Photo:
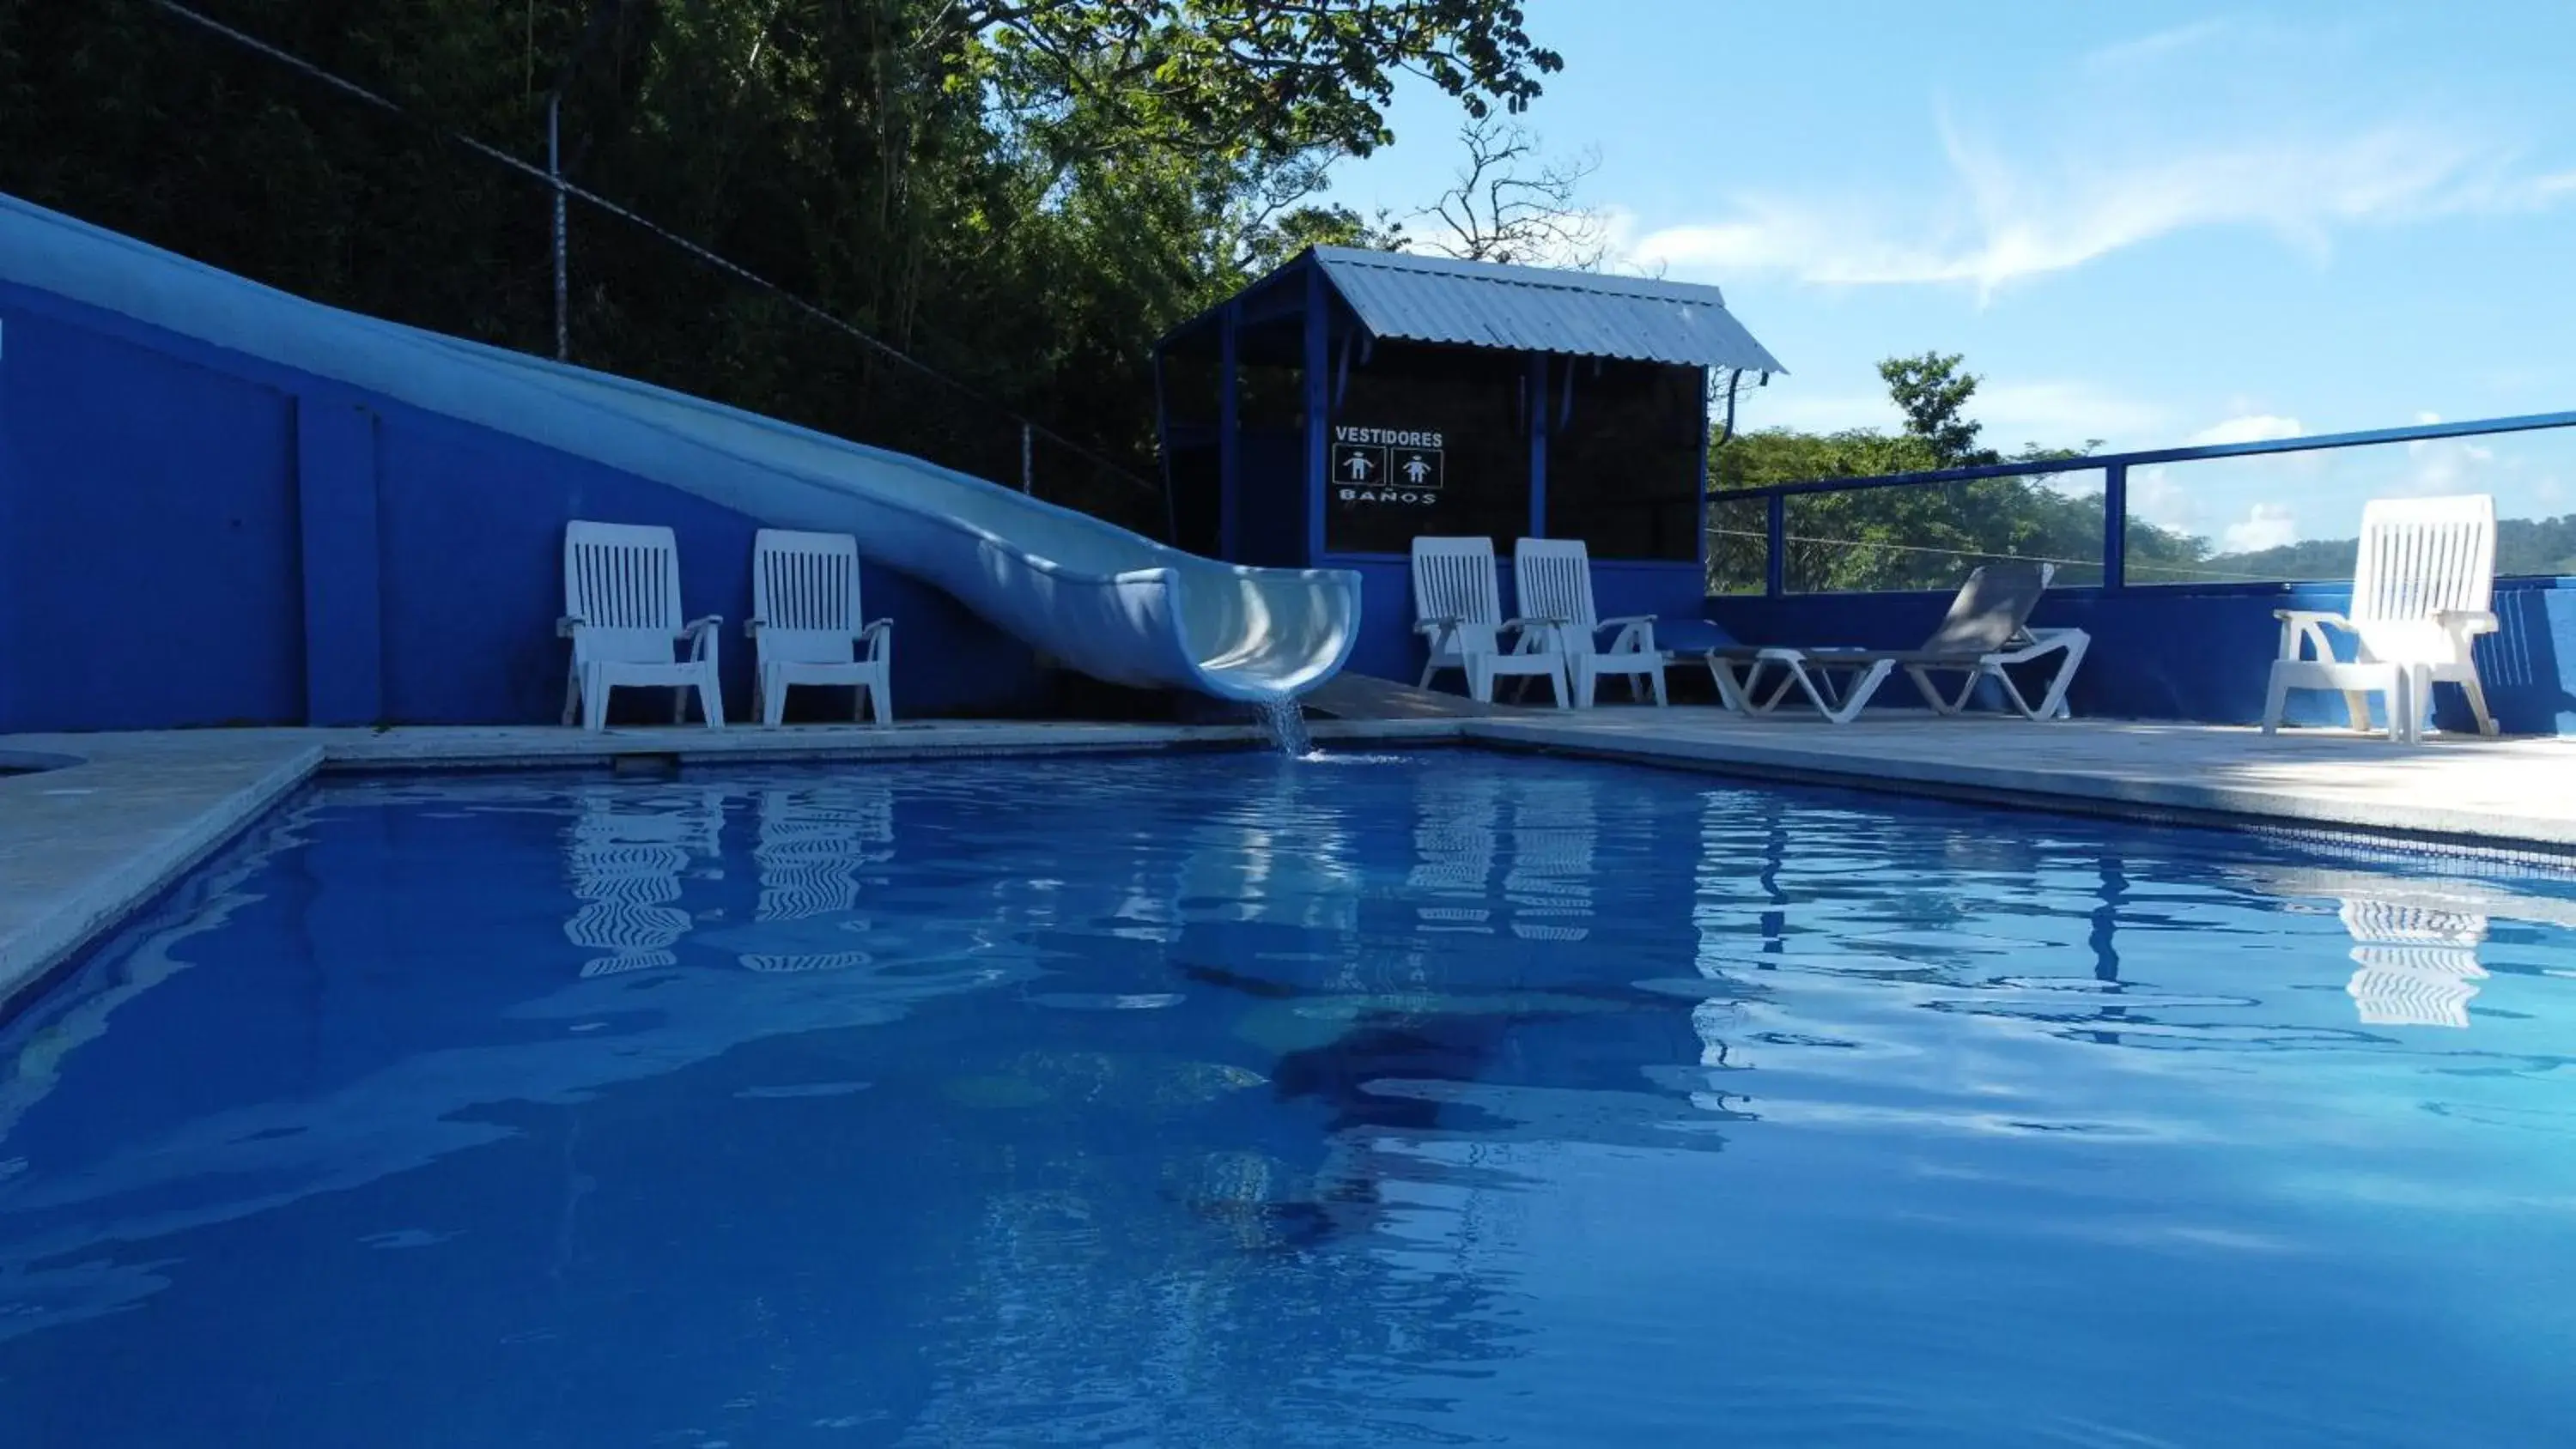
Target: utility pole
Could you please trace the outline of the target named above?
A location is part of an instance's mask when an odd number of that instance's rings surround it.
[[[558,361],[569,361],[569,295],[567,198],[562,170],[560,135],[560,113],[565,92],[583,61],[614,22],[622,0],[596,0],[577,44],[560,68],[547,96],[547,170],[551,188],[551,220],[555,356]]]
[[[552,219],[553,309],[555,337],[555,358],[560,362],[569,360],[567,205],[562,183],[560,152],[560,124],[561,91],[560,84],[549,95],[547,105],[547,151],[548,173],[552,186]]]

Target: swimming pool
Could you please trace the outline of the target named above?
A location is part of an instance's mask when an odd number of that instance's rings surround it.
[[[1845,1444],[2563,1444],[2576,1406],[2576,885],[2546,873],[1464,751],[1295,763],[1253,754],[973,761],[695,773],[665,781],[531,776],[326,780],[262,823],[0,1033],[0,1422],[24,1445]]]

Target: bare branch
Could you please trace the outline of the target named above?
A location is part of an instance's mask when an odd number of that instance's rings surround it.
[[[1439,228],[1427,237],[1427,244],[1441,253],[1467,260],[1599,270],[1610,253],[1607,218],[1577,201],[1582,184],[1600,167],[1597,152],[1552,158],[1543,155],[1540,140],[1518,124],[1490,116],[1468,121],[1459,132],[1466,154],[1452,186],[1415,217],[1437,220]]]

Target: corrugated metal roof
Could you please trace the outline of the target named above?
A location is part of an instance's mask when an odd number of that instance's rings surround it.
[[[1317,247],[1313,254],[1325,277],[1376,337],[1506,349],[1785,373],[1779,362],[1726,310],[1718,287],[1639,278],[1580,273],[1347,248]]]

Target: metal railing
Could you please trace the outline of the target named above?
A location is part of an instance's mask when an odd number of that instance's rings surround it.
[[[2060,585],[2118,590],[2140,585],[2188,583],[2223,587],[2279,584],[2284,575],[2224,567],[2225,554],[2192,565],[2133,556],[2131,529],[2144,526],[2161,543],[2185,538],[2180,531],[2146,523],[2131,512],[2133,478],[2139,470],[2219,460],[2324,454],[2383,445],[2414,445],[2559,430],[2576,446],[2576,412],[2559,412],[2354,432],[2100,454],[1862,477],[1842,477],[1709,491],[1706,501],[1710,592],[1752,594],[1752,554],[1759,552],[1760,594],[1773,597],[1794,593],[1865,592],[1936,586],[1930,583],[1895,583],[1856,588],[1792,588],[1792,557],[1818,558],[1860,549],[1957,565],[1970,560],[2018,558],[2058,564]],[[2077,549],[2015,547],[2010,539],[1978,539],[1963,507],[1927,510],[1916,521],[1925,535],[1895,538],[1837,537],[1814,526],[1802,529],[1793,515],[1803,501],[1900,490],[1953,490],[1972,496],[1975,484],[2017,480],[2025,514],[2037,507],[2059,524],[2098,529],[2098,556],[2086,557]],[[2099,494],[2048,486],[2067,477],[2099,474]],[[2576,515],[2576,473],[2564,493],[2571,515]],[[2499,573],[2515,572],[2500,559]]]

